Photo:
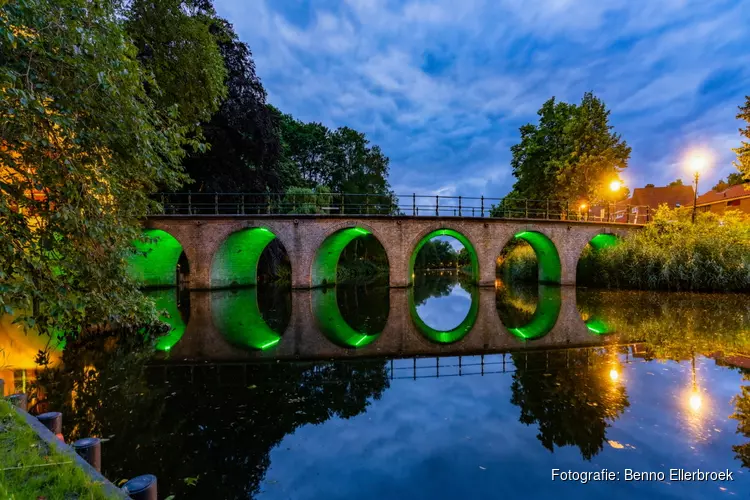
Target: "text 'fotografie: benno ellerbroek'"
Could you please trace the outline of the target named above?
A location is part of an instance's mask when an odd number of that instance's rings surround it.
[[[733,472],[728,469],[717,471],[690,470],[678,468],[673,468],[666,471],[639,471],[631,469],[624,469],[620,471],[611,471],[607,469],[596,471],[579,471],[552,469],[552,480],[566,482],[571,481],[583,483],[603,481],[674,481],[699,482],[703,481],[718,482],[724,481],[729,482],[734,481]]]

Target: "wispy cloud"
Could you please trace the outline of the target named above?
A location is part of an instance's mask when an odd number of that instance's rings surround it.
[[[680,160],[694,141],[715,151],[716,167],[707,179],[709,183],[730,171],[732,138],[738,143],[736,109],[750,89],[744,82],[750,81],[750,10],[746,0],[634,0],[463,0],[416,0],[270,1],[217,0],[217,10],[234,24],[242,39],[249,43],[271,102],[301,119],[320,121],[330,126],[348,125],[366,133],[391,159],[391,182],[397,191],[502,196],[512,187],[509,147],[517,140],[519,125],[536,119],[536,110],[550,96],[574,102],[591,89],[609,105],[616,128],[634,148],[629,175],[632,187],[646,182],[665,183],[682,174]]]

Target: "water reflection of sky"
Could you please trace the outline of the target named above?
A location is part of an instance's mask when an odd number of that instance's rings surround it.
[[[459,326],[468,314],[471,306],[471,294],[458,284],[452,285],[450,295],[441,297],[430,297],[423,303],[417,306],[417,313],[424,322],[432,328],[441,331],[449,331]]]
[[[339,499],[358,498],[542,498],[546,497],[627,499],[636,498],[746,498],[750,492],[747,472],[741,471],[730,446],[743,442],[735,433],[737,422],[727,418],[734,410],[731,400],[741,386],[741,375],[736,371],[716,366],[712,359],[698,360],[699,383],[706,391],[700,436],[691,431],[684,394],[691,386],[690,363],[637,361],[623,367],[619,383],[625,383],[631,406],[608,428],[603,450],[589,462],[583,460],[577,446],[567,446],[550,452],[537,441],[538,426],[519,424],[519,408],[511,403],[511,374],[394,381],[379,401],[372,401],[368,412],[348,420],[335,418],[320,425],[308,425],[287,436],[271,453],[271,463],[259,498]],[[621,474],[618,483],[551,482],[551,469],[594,471],[606,468]],[[669,468],[735,471],[735,482],[669,482]],[[665,471],[666,482],[625,482],[622,477],[626,468],[642,471]]]

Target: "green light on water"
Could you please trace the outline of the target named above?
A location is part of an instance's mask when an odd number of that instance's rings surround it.
[[[539,300],[534,314],[528,323],[519,327],[509,328],[508,331],[515,336],[524,340],[531,340],[543,337],[549,333],[554,327],[557,322],[562,306],[562,297],[560,287],[540,285],[538,290]]]
[[[242,348],[249,348],[255,350],[269,350],[278,344],[282,338],[280,334],[272,329],[264,320],[258,304],[257,297],[257,288],[246,288],[234,291],[219,291],[211,293],[211,311],[214,324],[222,336],[230,343]]]
[[[591,332],[598,335],[606,335],[614,333],[614,329],[609,326],[604,320],[595,317],[589,319],[586,323],[587,329]]]
[[[348,324],[339,309],[337,299],[336,289],[331,290],[317,290],[313,292],[312,303],[314,316],[319,327],[323,334],[336,345],[347,348],[362,348],[372,343],[379,337],[382,332],[367,333],[356,330]]]

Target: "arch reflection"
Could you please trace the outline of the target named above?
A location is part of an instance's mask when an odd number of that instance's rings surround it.
[[[451,272],[449,276],[442,276],[441,272],[441,277],[435,280],[436,286],[430,287],[417,281],[414,288],[410,289],[407,294],[409,314],[413,323],[421,334],[431,341],[440,344],[450,344],[461,340],[473,327],[477,320],[479,308],[479,292],[477,288],[469,285],[463,286],[460,282],[461,274]],[[440,297],[450,295],[456,286],[469,293],[470,299],[470,305],[465,317],[458,325],[452,328],[443,330],[429,325],[419,314],[417,307],[433,297]]]
[[[324,336],[340,347],[359,349],[372,343],[383,333],[389,312],[388,289],[384,287],[369,288],[364,286],[351,286],[317,290],[312,292],[312,309],[315,320]]]
[[[256,287],[231,291],[211,292],[211,307],[213,323],[224,338],[234,345],[255,350],[266,351],[274,348],[281,340],[282,334],[286,328],[291,311],[291,298],[289,293],[270,287],[259,290]],[[259,298],[263,298],[265,307],[260,307]]]
[[[536,287],[508,287],[500,285],[497,291],[496,303],[501,321],[511,334],[522,340],[531,340],[543,337],[551,331],[557,322],[562,306],[562,295],[560,286],[540,285]]]

